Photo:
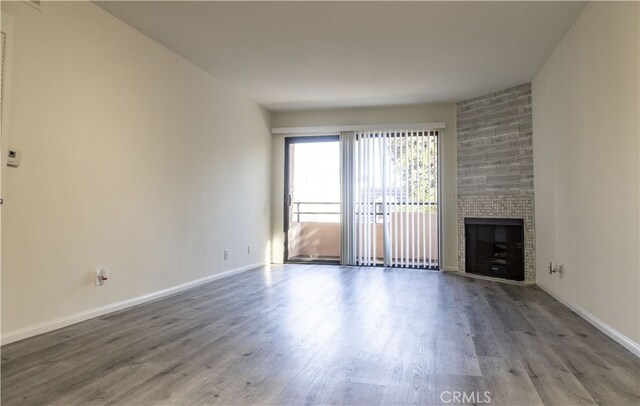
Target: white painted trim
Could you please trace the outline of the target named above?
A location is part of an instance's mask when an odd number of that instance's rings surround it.
[[[13,50],[14,16],[2,11],[0,17],[0,30],[6,34],[6,39],[4,53],[4,66],[1,68],[4,70],[2,88],[2,110],[0,120],[0,197],[3,197],[2,192],[4,185],[7,166],[5,165],[6,159],[6,152],[9,146],[8,141],[11,98],[11,86]],[[0,206],[0,244],[1,246],[2,212],[2,206]],[[2,272],[2,261],[0,257],[0,275]]]
[[[13,56],[13,43],[14,17],[6,12],[1,12],[1,27],[0,31],[4,32],[7,36],[5,46],[5,58],[3,92],[1,125],[0,128],[0,174],[4,175],[7,168],[6,164],[6,152],[9,148],[9,131],[11,96],[11,92]],[[3,181],[5,176],[2,176]]]
[[[446,272],[457,272],[459,271],[458,267],[450,266],[442,266],[441,269],[441,271]]]
[[[144,303],[192,288],[202,284],[234,275],[244,272],[248,270],[255,269],[265,265],[264,262],[250,265],[229,270],[171,287],[147,294],[124,300],[60,318],[40,323],[20,329],[12,331],[2,335],[0,340],[3,345],[55,330],[93,318]]]
[[[359,131],[412,130],[437,130],[446,128],[446,122],[426,122],[422,123],[392,124],[347,125],[329,126],[297,127],[288,127],[272,128],[272,134],[299,135],[307,134],[326,135],[336,135],[346,131]]]
[[[601,320],[577,304],[572,303],[562,298],[561,296],[551,289],[538,284],[536,285],[546,292],[555,299],[566,306],[581,317],[605,334],[639,358],[640,358],[640,343],[635,342]]]

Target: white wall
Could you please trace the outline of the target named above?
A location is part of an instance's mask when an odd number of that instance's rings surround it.
[[[243,266],[264,262],[269,235],[270,113],[89,2],[44,2],[41,12],[21,2],[2,2],[2,9],[15,17],[11,113],[8,144],[23,153],[20,168],[4,168],[2,230],[2,336],[17,330]],[[93,286],[92,270],[107,265],[112,277],[101,289]],[[230,260],[223,261],[223,249],[230,249]]]
[[[637,345],[640,341],[640,319],[639,156],[640,122],[639,87],[639,4],[635,2],[592,2],[585,9],[574,25],[533,80],[533,115],[537,257],[537,283],[574,308],[599,320]],[[559,276],[544,272],[550,259],[563,265],[564,272]]]
[[[456,176],[456,108],[454,104],[434,104],[388,107],[333,109],[274,113],[272,117],[273,128],[286,127],[337,125],[377,124],[431,122],[446,122],[446,129],[441,131],[442,139],[442,196],[443,260],[441,266],[448,270],[457,269]],[[283,259],[283,209],[284,187],[284,135],[277,135],[273,137],[272,148],[271,228],[272,258],[274,263],[281,263]]]

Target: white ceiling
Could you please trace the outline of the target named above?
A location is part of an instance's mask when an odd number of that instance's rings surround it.
[[[385,105],[459,101],[529,81],[544,63],[585,6],[585,2],[212,2],[114,1],[97,3],[105,10],[273,111],[336,107]]]

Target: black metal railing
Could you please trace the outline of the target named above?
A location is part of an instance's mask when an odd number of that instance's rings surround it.
[[[296,217],[296,222],[301,223],[301,216],[310,215],[331,215],[338,216],[338,220],[339,222],[340,208],[340,202],[312,202],[295,201],[291,204],[293,205],[293,210],[292,214]],[[301,205],[304,209],[304,206],[326,206],[335,207],[335,210],[330,210],[319,208],[313,211],[313,207],[302,210]]]
[[[387,202],[386,204],[388,208],[385,214],[390,215],[402,213],[408,213],[420,211],[423,208],[429,208],[434,207],[437,209],[437,202]],[[379,202],[372,203],[356,203],[356,215],[359,216],[361,215],[365,218],[370,218],[367,216],[375,216],[376,223],[382,223],[385,212],[384,207],[385,203]],[[372,211],[370,208],[371,206],[375,206]],[[366,208],[362,211],[363,204]]]
[[[324,202],[302,201],[295,201],[291,203],[293,207],[292,214],[299,224],[301,221],[301,216],[329,215],[338,216],[337,221],[339,221],[340,209],[340,202]],[[438,202],[387,202],[386,205],[388,208],[385,214],[390,215],[396,213],[411,213],[413,210],[402,209],[404,206],[412,209],[429,208],[433,207],[437,209]],[[381,222],[385,213],[384,207],[385,203],[381,202],[373,203],[356,203],[356,215],[371,216],[375,216],[377,222]],[[313,209],[313,206],[322,206],[319,208]],[[327,210],[326,205],[332,208]],[[335,206],[335,210],[331,209]]]

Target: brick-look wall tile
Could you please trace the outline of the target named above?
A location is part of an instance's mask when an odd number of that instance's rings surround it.
[[[524,220],[525,248],[525,282],[535,282],[535,247],[533,177],[533,144],[531,98],[531,85],[527,83],[501,91],[457,103],[457,131],[458,261],[460,271],[465,272],[465,248],[464,217],[519,218]]]
[[[532,137],[531,84],[524,84],[498,92],[458,103],[457,109],[458,196],[533,193],[533,158]],[[506,175],[507,177],[495,176]]]

